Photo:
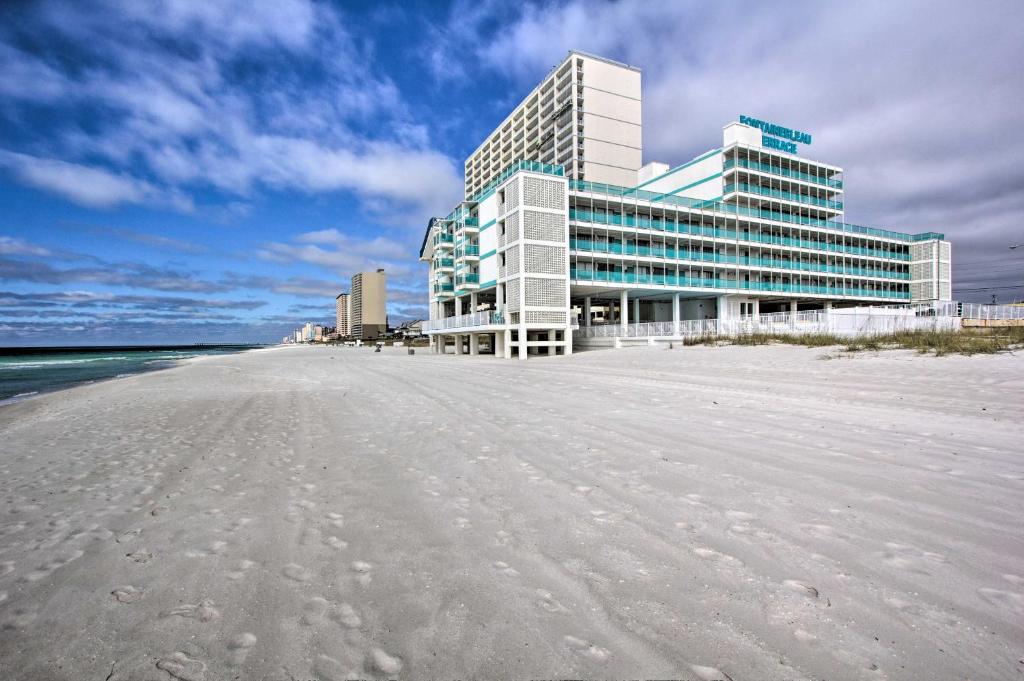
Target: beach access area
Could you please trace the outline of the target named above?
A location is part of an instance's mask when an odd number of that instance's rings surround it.
[[[0,408],[0,676],[7,680],[178,679],[185,681],[383,678],[1009,679],[1024,672],[1024,358],[1014,354],[932,357],[905,351],[842,353],[838,348],[699,346],[592,351],[522,363],[406,352],[406,348],[285,347],[188,360],[179,367],[60,391]]]

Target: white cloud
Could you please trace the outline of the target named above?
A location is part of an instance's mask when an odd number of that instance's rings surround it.
[[[125,203],[153,203],[159,205],[169,205],[186,212],[192,208],[191,200],[175,191],[163,191],[150,183],[124,174],[115,174],[104,169],[52,159],[36,157],[0,149],[0,165],[13,169],[19,178],[27,184],[60,194],[78,203],[92,207],[105,208]]]

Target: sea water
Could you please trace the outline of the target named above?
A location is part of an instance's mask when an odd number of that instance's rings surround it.
[[[170,367],[180,360],[201,355],[234,353],[257,347],[252,345],[206,345],[200,346],[96,347],[62,348],[0,348],[0,404],[76,385]]]

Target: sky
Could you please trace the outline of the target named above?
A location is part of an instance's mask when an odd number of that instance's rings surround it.
[[[428,218],[446,214],[462,196],[461,162],[571,48],[637,65],[643,72],[644,160],[679,164],[721,144],[721,127],[744,114],[813,133],[813,144],[804,155],[845,168],[846,221],[910,232],[941,231],[953,242],[955,299],[1006,302],[1024,297],[1024,245],[1024,199],[1024,2],[660,2],[625,0],[618,2],[324,2],[312,0],[166,0],[35,2],[5,0],[0,9],[0,345],[118,344],[276,341],[307,320],[332,325],[335,299],[355,271],[386,268],[391,322],[427,316],[426,268],[416,258]]]

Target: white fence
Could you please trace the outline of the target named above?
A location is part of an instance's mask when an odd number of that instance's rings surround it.
[[[938,314],[936,308],[886,307],[864,307],[791,313],[786,312],[727,319],[688,320],[677,322],[650,322],[624,325],[608,324],[579,328],[574,335],[580,339],[609,337],[680,338],[706,336],[730,336],[756,334],[785,334],[800,335],[820,333],[851,337],[877,335],[906,331],[956,330],[960,327],[960,317],[949,314]]]

